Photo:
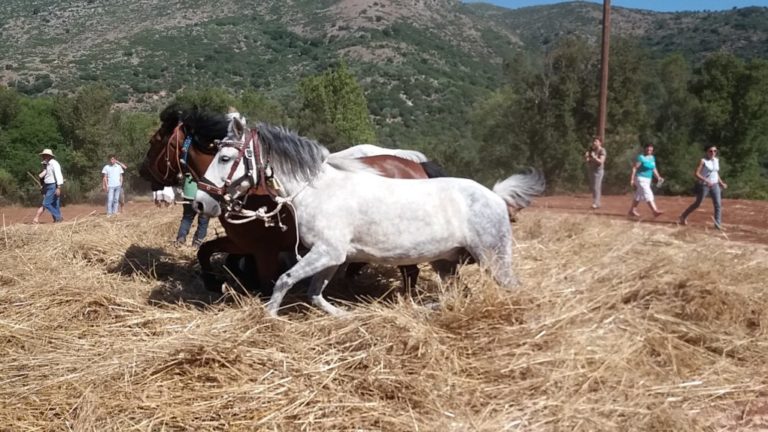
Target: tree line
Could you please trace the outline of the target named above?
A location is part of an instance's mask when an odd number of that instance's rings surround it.
[[[657,59],[630,40],[617,40],[612,43],[605,145],[609,155],[606,167],[605,189],[616,194],[629,190],[630,162],[646,143],[654,143],[660,171],[666,180],[662,193],[688,194],[693,186],[693,172],[703,154],[703,146],[714,144],[720,149],[722,175],[730,181],[729,197],[768,198],[768,61],[761,59],[746,61],[724,52],[713,54],[695,66],[679,54]],[[485,178],[501,177],[512,168],[535,166],[545,171],[550,193],[582,190],[587,186],[582,155],[596,133],[599,72],[597,48],[580,39],[564,39],[542,58],[532,59],[521,56],[505,63],[505,85],[476,107],[471,124]]]
[[[65,175],[64,202],[101,201],[100,172],[109,155],[114,154],[129,167],[126,173],[127,193],[145,193],[148,186],[138,175],[138,168],[147,150],[150,136],[160,126],[157,114],[163,107],[157,107],[155,112],[114,110],[114,95],[104,84],[83,86],[76,94],[50,97],[30,97],[0,86],[0,147],[4,156],[0,160],[0,204],[18,203],[31,204],[40,201],[39,190],[33,179],[40,170],[39,152],[44,148],[51,148],[62,166]],[[223,113],[231,106],[236,107],[251,121],[285,125],[319,139],[331,149],[338,150],[356,143],[376,141],[362,89],[344,63],[326,72],[304,79],[299,85],[299,99],[293,109],[287,108],[251,88],[237,94],[223,88],[203,88],[186,90],[175,95],[175,101],[189,107],[197,106],[215,112]]]
[[[174,95],[176,101],[222,112],[235,105],[250,120],[285,125],[328,146],[333,152],[357,143],[385,141],[388,145],[422,150],[455,175],[469,177],[488,183],[530,166],[542,169],[547,177],[549,193],[584,191],[587,186],[582,155],[596,132],[599,77],[598,47],[579,38],[564,38],[543,55],[518,54],[503,63],[504,85],[468,104],[470,113],[462,124],[405,126],[394,141],[373,126],[369,106],[357,75],[343,61],[323,73],[307,77],[298,83],[294,97],[278,102],[251,88],[237,93],[223,88],[185,89]],[[631,40],[616,39],[612,42],[607,126],[605,143],[609,156],[606,168],[605,190],[618,194],[629,190],[630,162],[644,143],[654,143],[660,170],[666,179],[662,193],[683,194],[691,191],[695,167],[705,145],[716,144],[721,150],[723,177],[728,179],[730,197],[768,198],[768,61],[763,59],[743,60],[727,53],[717,53],[695,64],[677,54],[658,59]],[[158,127],[157,107],[150,111],[115,110],[115,96],[103,83],[83,87],[73,95],[30,97],[0,86],[0,201],[34,203],[40,196],[28,174],[39,171],[38,152],[43,148],[52,148],[64,167],[66,177],[65,202],[100,199],[99,174],[108,154],[113,153],[130,166],[127,175],[129,189],[142,192],[147,189],[136,170],[147,148],[149,135]]]

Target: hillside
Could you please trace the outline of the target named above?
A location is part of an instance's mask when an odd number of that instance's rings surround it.
[[[461,136],[471,104],[501,83],[501,63],[516,50],[541,51],[562,35],[576,34],[597,40],[601,16],[599,5],[579,2],[511,10],[480,4],[463,4],[456,0],[321,0],[261,1],[229,0],[213,3],[201,1],[115,0],[5,0],[0,7],[0,59],[0,82],[29,95],[73,90],[86,83],[105,82],[114,90],[117,101],[134,108],[163,104],[175,91],[195,85],[217,85],[237,90],[254,87],[286,104],[292,103],[297,80],[322,70],[340,58],[346,59],[362,83],[384,143],[407,133],[411,138],[431,132],[429,139]],[[614,9],[614,34],[634,36],[660,54],[679,50],[694,59],[720,49],[732,50],[743,57],[768,56],[768,8],[752,8],[714,13],[663,14],[618,8]]]

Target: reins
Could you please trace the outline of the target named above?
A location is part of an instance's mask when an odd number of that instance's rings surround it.
[[[215,197],[220,197],[225,206],[224,218],[228,223],[237,224],[244,224],[258,219],[263,221],[266,227],[277,225],[284,233],[288,227],[282,223],[280,213],[286,204],[294,216],[294,226],[296,234],[295,254],[297,259],[301,259],[298,250],[300,243],[299,236],[297,211],[292,201],[309,185],[306,184],[294,193],[287,197],[280,196],[279,191],[284,190],[279,180],[275,177],[271,166],[265,155],[257,128],[248,129],[241,140],[220,140],[218,144],[220,149],[224,147],[234,147],[237,151],[237,155],[222,186],[216,186],[211,180],[204,177],[198,181],[198,188]],[[268,213],[266,205],[255,211],[243,208],[249,195],[260,195],[262,189],[278,205]],[[234,177],[240,163],[244,163],[244,174],[236,179]],[[247,184],[247,190],[242,190]]]

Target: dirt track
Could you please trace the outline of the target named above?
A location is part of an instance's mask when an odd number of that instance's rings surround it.
[[[768,202],[743,200],[725,199],[723,206],[724,235],[731,239],[768,244]],[[603,196],[603,207],[597,210],[590,210],[591,198],[587,195],[575,195],[573,196],[550,196],[537,199],[529,211],[550,211],[583,214],[594,214],[608,217],[626,219],[631,199],[631,195],[621,196]],[[639,209],[641,217],[635,220],[645,223],[676,225],[679,215],[693,201],[693,197],[669,197],[659,196],[656,201],[664,214],[657,218],[653,218],[649,209],[644,204]],[[688,229],[693,229],[712,232],[714,236],[723,234],[712,230],[712,201],[706,200],[698,210],[691,215]],[[79,204],[66,206],[61,210],[66,221],[87,217],[105,217],[105,206],[97,205]],[[5,225],[20,223],[31,224],[37,208],[17,207],[1,207],[0,212]],[[125,216],[136,215],[155,208],[153,204],[148,202],[127,202],[124,211]],[[46,212],[41,218],[41,223],[51,223],[50,215]],[[175,208],[157,209],[157,211],[177,211],[181,215],[181,208],[177,205]]]
[[[723,233],[713,230],[713,212],[711,200],[707,198],[697,210],[690,216],[688,229],[693,229],[711,232],[715,235],[723,235],[730,239],[768,244],[768,202],[758,201],[727,199],[723,200]],[[553,196],[540,198],[534,201],[532,211],[553,211],[573,213],[589,213],[614,218],[629,219],[627,215],[632,199],[631,195],[619,196],[605,196],[602,200],[602,208],[595,210],[591,210],[591,197],[587,195],[576,195],[574,196]],[[667,224],[676,226],[679,216],[693,201],[693,197],[673,197],[657,196],[657,205],[664,214],[657,218],[653,217],[649,208],[644,203],[638,208],[641,218],[633,219],[645,223]]]

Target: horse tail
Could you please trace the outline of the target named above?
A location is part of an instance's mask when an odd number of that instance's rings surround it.
[[[546,184],[543,173],[539,170],[533,169],[529,173],[512,175],[506,179],[496,183],[493,188],[493,192],[502,197],[508,206],[518,209],[524,208],[530,205],[533,197],[540,195],[544,192]]]
[[[450,176],[446,170],[440,165],[433,161],[428,161],[424,162],[419,163],[429,179],[430,178],[448,177]]]

